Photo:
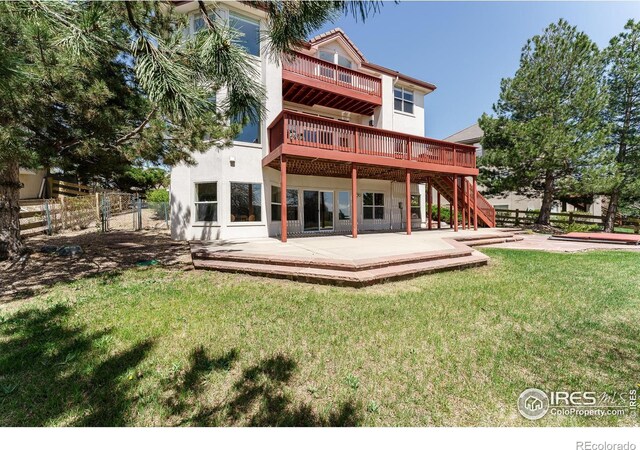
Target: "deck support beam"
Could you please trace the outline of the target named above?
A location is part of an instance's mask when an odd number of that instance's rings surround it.
[[[358,210],[357,203],[357,168],[356,164],[352,164],[351,170],[352,174],[351,181],[352,181],[351,204],[351,210],[352,232],[352,237],[357,239],[357,235],[358,231],[357,229],[358,223],[358,218],[357,214]]]
[[[467,229],[470,230],[472,225],[471,207],[472,193],[471,189],[472,189],[471,183],[468,182],[466,178],[465,179],[466,190],[467,198]]]
[[[453,180],[453,216],[453,221],[454,231],[458,233],[458,188],[459,176],[454,175]]]
[[[440,191],[437,191],[437,228],[440,229],[441,229],[441,196]]]
[[[427,177],[427,199],[428,207],[427,205],[428,223],[428,229],[432,231],[432,208],[433,204],[432,197],[432,190],[431,177]]]
[[[474,224],[474,230],[477,231],[478,229],[478,216],[477,212],[478,206],[477,207],[478,201],[477,179],[474,175],[473,180],[473,184],[474,206],[474,214],[473,218]]]
[[[467,208],[465,203],[467,198],[466,197],[466,189],[465,191],[466,183],[466,178],[462,177],[461,178],[461,194],[462,206],[461,204],[462,210],[462,230],[466,230],[466,223],[467,219],[466,214],[466,210]]]
[[[287,170],[287,163],[286,156],[282,155],[280,163],[281,175],[281,200],[281,242],[287,242],[287,182],[286,176]]]
[[[406,234],[411,236],[411,173],[407,168],[406,173],[406,202],[405,206],[406,218]]]

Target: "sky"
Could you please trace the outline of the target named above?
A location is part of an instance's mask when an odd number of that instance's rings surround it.
[[[499,95],[500,79],[513,76],[517,69],[521,50],[527,39],[542,32],[547,25],[562,18],[588,34],[600,48],[605,47],[611,38],[621,32],[628,19],[640,20],[640,2],[431,2],[405,1],[398,4],[386,2],[379,13],[363,22],[350,17],[344,17],[321,28],[318,34],[340,26],[369,61],[436,85],[437,89],[425,97],[425,136],[442,139],[476,122],[483,112],[490,112]]]

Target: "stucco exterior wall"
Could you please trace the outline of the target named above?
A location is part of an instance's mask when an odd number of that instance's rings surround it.
[[[230,148],[220,149],[213,148],[204,154],[195,155],[196,164],[192,166],[181,164],[171,168],[171,214],[172,238],[183,240],[205,240],[247,238],[262,238],[280,235],[280,222],[271,220],[271,189],[280,185],[280,171],[262,167],[262,158],[268,154],[268,137],[267,128],[284,108],[305,112],[368,126],[372,117],[337,110],[319,106],[309,107],[298,104],[282,104],[282,68],[271,61],[263,45],[260,58],[254,59],[261,81],[266,89],[266,116],[261,125],[261,144],[249,144],[236,142]],[[358,179],[358,226],[360,230],[398,230],[405,227],[406,211],[405,184],[387,181]],[[414,90],[414,115],[395,114],[393,104],[395,78],[381,73],[383,95],[381,107],[376,108],[373,119],[373,126],[395,131],[424,136],[424,91]],[[287,223],[290,234],[302,232],[303,209],[302,194],[304,190],[334,191],[334,232],[351,232],[351,221],[338,219],[338,192],[343,191],[351,192],[351,180],[340,178],[288,175],[286,188],[299,190],[299,220]],[[261,216],[258,222],[235,222],[231,220],[231,186],[232,182],[255,183],[261,185]],[[199,223],[195,221],[196,183],[217,182],[217,222]],[[363,219],[362,196],[364,192],[384,193],[384,219],[368,220]],[[234,3],[220,3],[221,20],[228,16],[228,10],[238,9],[245,15],[261,21],[261,31],[266,32],[264,19],[259,11]],[[329,41],[318,46],[345,56],[354,62],[354,69],[359,69],[358,56],[337,41]],[[420,213],[411,221],[414,227],[425,226],[426,212],[423,204]],[[424,186],[412,184],[412,194],[419,194],[424,201]],[[185,12],[197,8],[196,4],[180,6]],[[217,95],[222,101],[226,94],[223,89]]]
[[[43,180],[46,175],[46,170],[42,169],[20,169],[19,180],[23,185],[19,193],[21,199],[31,199],[38,198]]]

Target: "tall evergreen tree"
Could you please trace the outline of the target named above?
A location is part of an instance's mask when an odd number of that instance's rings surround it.
[[[606,84],[609,94],[609,100],[605,109],[604,120],[610,127],[610,132],[605,150],[604,176],[598,177],[600,183],[604,184],[603,191],[609,195],[609,204],[605,219],[605,231],[610,232],[614,230],[615,220],[620,204],[640,200],[640,23],[629,20],[625,27],[625,31],[613,38],[605,52],[607,65]]]
[[[143,161],[170,165],[182,161],[191,162],[193,153],[228,144],[240,127],[229,123],[232,116],[242,121],[259,119],[263,113],[264,89],[249,56],[237,42],[238,32],[225,23],[211,18],[215,3],[197,2],[205,27],[192,38],[185,40],[188,16],[176,13],[171,1],[135,2],[49,2],[34,0],[0,3],[0,34],[3,44],[0,50],[0,258],[18,255],[22,245],[19,235],[19,167],[52,166],[75,170],[89,176]],[[341,13],[350,12],[363,18],[379,9],[379,2],[359,1],[275,2],[246,2],[267,11],[269,32],[266,38],[271,57],[277,59],[304,40],[308,32]],[[221,101],[211,102],[222,87],[228,93]]]
[[[604,133],[600,126],[600,113],[606,99],[601,84],[603,66],[597,46],[584,34],[563,20],[549,26],[541,34],[529,39],[522,51],[519,67],[513,78],[502,79],[499,101],[493,107],[496,116],[483,115],[478,122],[485,133],[482,144],[486,154],[480,159],[481,182],[487,186],[489,194],[513,192],[529,196],[542,196],[542,206],[536,222],[541,225],[549,225],[553,201],[560,193],[567,193],[577,176],[604,139]]]

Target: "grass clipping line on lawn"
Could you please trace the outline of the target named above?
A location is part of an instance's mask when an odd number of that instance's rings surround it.
[[[549,415],[534,423],[522,418],[515,409],[518,395],[526,388],[623,392],[636,385],[640,371],[640,254],[629,252],[597,252],[566,254],[485,249],[492,259],[491,266],[459,272],[442,273],[360,290],[319,286],[211,272],[180,272],[156,267],[131,269],[116,274],[84,279],[55,287],[21,307],[0,313],[0,426],[37,425],[125,425],[398,426],[601,426],[638,424],[631,417],[558,417]]]

